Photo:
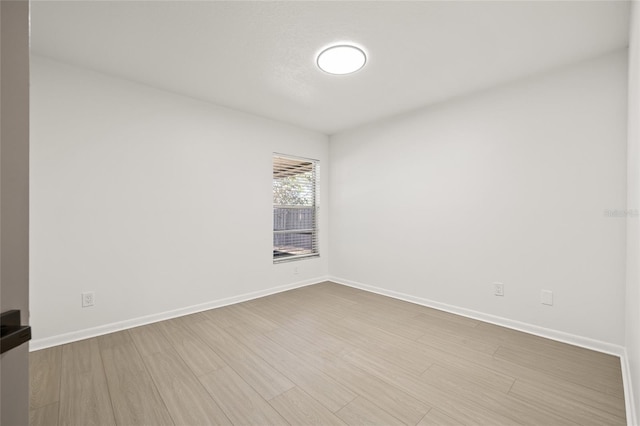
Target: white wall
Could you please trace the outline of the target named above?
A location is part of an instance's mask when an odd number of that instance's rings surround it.
[[[640,217],[630,215],[627,219],[627,282],[626,305],[626,344],[629,364],[633,387],[632,393],[634,397],[635,415],[640,414],[640,222]],[[640,209],[640,4],[635,1],[632,5],[631,20],[631,31],[629,51],[629,83],[628,148],[628,196],[627,200],[629,210]]]
[[[341,282],[369,286],[418,299],[493,316],[614,345],[624,345],[625,218],[605,218],[604,210],[626,209],[626,50],[587,62],[333,136],[330,142],[330,274]],[[542,288],[554,291],[554,306],[539,303]],[[493,296],[493,281],[505,283],[505,297]]]
[[[237,112],[38,57],[32,57],[31,216],[31,304],[34,347],[50,345],[138,322],[141,318],[158,319],[168,312],[183,313],[192,307],[271,291],[274,287],[312,282],[325,277],[328,271],[327,232],[328,216],[320,215],[320,259],[272,265],[272,152],[278,152],[319,159],[322,167],[328,160],[328,140],[327,136]],[[82,291],[96,291],[96,306],[81,309]],[[321,175],[321,208],[327,208],[327,173]]]

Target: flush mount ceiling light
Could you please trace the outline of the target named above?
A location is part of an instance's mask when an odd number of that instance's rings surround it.
[[[317,64],[320,69],[328,73],[339,75],[349,74],[357,71],[365,65],[367,59],[363,50],[353,45],[342,44],[330,47],[322,51],[317,58]]]

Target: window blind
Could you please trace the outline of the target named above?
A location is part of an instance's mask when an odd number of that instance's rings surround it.
[[[274,262],[286,261],[319,255],[318,244],[318,188],[319,162],[315,160],[292,157],[274,154],[273,159],[273,258]]]

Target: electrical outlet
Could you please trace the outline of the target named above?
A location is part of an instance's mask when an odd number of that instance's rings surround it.
[[[94,306],[95,302],[95,292],[83,292],[85,293],[81,293],[82,297],[82,307],[89,307]]]
[[[495,282],[493,283],[494,291],[494,295],[497,296],[504,296],[504,284],[500,282]]]
[[[547,305],[552,306],[553,304],[553,292],[549,290],[541,290],[541,303]]]
[[[299,270],[298,267],[294,267],[293,272],[294,275],[298,275],[299,274]]]

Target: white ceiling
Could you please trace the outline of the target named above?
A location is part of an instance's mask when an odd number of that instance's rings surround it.
[[[229,107],[331,134],[372,121],[622,48],[628,45],[629,3],[618,1],[354,1],[281,1],[277,2],[213,1],[33,1],[31,11],[32,51],[39,54]],[[327,45],[345,41],[357,42],[369,53],[368,63],[360,72],[346,76],[332,76],[317,70],[315,55]]]

